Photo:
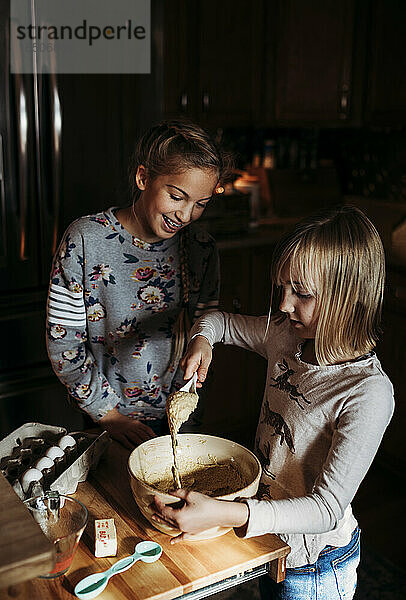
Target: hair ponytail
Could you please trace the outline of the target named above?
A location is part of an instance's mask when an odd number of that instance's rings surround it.
[[[167,371],[170,372],[175,370],[183,354],[188,333],[191,325],[189,315],[189,298],[190,282],[189,259],[189,233],[187,228],[181,231],[179,235],[179,251],[181,279],[181,309],[173,328],[172,337],[172,345],[171,356]]]

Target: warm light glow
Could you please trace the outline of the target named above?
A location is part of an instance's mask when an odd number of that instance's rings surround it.
[[[221,194],[225,192],[224,187],[220,186],[216,188],[215,191],[216,194]]]
[[[23,230],[21,230],[20,245],[20,260],[22,260],[22,261],[27,259],[25,252],[25,241],[26,243],[25,236],[25,231]]]

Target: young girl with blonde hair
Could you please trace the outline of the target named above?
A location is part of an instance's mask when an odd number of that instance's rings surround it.
[[[181,384],[181,377],[176,377],[179,360],[183,353],[185,336],[194,318],[218,306],[219,282],[218,256],[214,239],[193,224],[201,215],[230,166],[230,160],[203,129],[191,123],[172,120],[151,128],[139,140],[130,169],[131,205],[122,209],[113,207],[100,213],[80,218],[70,225],[63,238],[53,263],[47,310],[47,341],[48,353],[55,372],[79,407],[125,446],[131,447],[159,433],[165,425],[165,406],[167,395]]]
[[[280,292],[280,311],[270,317],[252,317],[216,312],[199,319],[192,328],[190,341],[183,363],[187,379],[197,370],[200,382],[204,381],[211,360],[213,343],[234,344],[259,353],[269,361],[265,389],[257,431],[255,448],[263,466],[258,498],[237,502],[220,501],[191,491],[179,490],[173,494],[185,501],[181,509],[166,506],[156,498],[156,519],[166,520],[184,531],[176,542],[215,525],[233,526],[237,535],[249,537],[275,532],[290,545],[285,581],[278,584],[266,577],[260,582],[263,599],[348,600],[353,597],[356,584],[356,570],[359,560],[359,529],[350,504],[374,457],[393,412],[393,388],[374,351],[378,336],[384,286],[385,266],[382,244],[376,229],[360,210],[346,205],[311,217],[302,222],[277,246],[272,265],[272,281]]]

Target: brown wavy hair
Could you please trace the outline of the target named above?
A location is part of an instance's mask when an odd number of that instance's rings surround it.
[[[177,174],[191,168],[215,171],[218,175],[218,183],[225,183],[230,177],[234,166],[232,155],[221,148],[207,132],[197,124],[184,120],[172,120],[163,122],[149,129],[142,135],[137,144],[129,165],[129,179],[132,201],[136,201],[140,194],[136,181],[137,170],[140,165],[144,166],[151,180],[160,175]]]

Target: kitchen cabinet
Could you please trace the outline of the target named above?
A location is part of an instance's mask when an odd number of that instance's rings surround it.
[[[382,332],[376,348],[377,355],[394,388],[395,408],[394,414],[385,434],[378,455],[384,468],[403,477],[406,469],[406,461],[402,452],[404,436],[404,425],[406,421],[406,387],[404,375],[406,367],[406,263],[403,255],[399,256],[393,252],[393,232],[399,223],[403,222],[406,214],[406,203],[390,203],[376,199],[350,196],[345,199],[349,204],[354,205],[361,209],[375,225],[382,240],[385,250],[387,270],[382,318]]]
[[[31,516],[11,486],[0,472],[0,496],[1,500],[0,523],[0,529],[2,533],[2,538],[0,544],[0,592],[6,586],[10,589],[21,582],[35,577],[42,573],[51,571],[55,563],[55,551],[53,545],[45,536],[37,523]]]
[[[249,394],[249,371],[247,357],[247,351],[237,347],[217,344],[214,349],[214,353],[210,375],[208,396],[205,407],[203,432],[235,438],[245,434],[241,429],[248,425],[242,417],[247,415],[247,402]],[[221,274],[221,283],[220,306],[226,312],[234,313],[249,314],[250,306],[251,249],[247,251],[240,249],[226,249],[220,252]],[[254,423],[250,423],[247,428],[252,431]]]
[[[262,402],[267,364],[264,358],[255,353],[233,346],[219,344],[214,347],[214,355],[208,383],[209,388],[206,403],[202,431],[232,439],[249,447],[253,447],[255,433]],[[267,314],[270,295],[270,259],[273,248],[273,242],[264,244],[247,247],[220,248],[221,282],[220,307],[227,312],[254,315]]]
[[[380,453],[381,458],[387,468],[402,476],[404,475],[406,463],[402,449],[405,435],[404,430],[406,419],[406,387],[404,374],[406,365],[406,273],[396,269],[389,268],[388,272],[383,317],[383,332],[381,340],[377,346],[377,354],[385,371],[393,384],[395,400],[395,411],[384,437]]]
[[[225,0],[219,3],[214,0],[187,2],[183,0],[166,0],[164,8],[164,76],[163,114],[169,118],[184,115],[212,128],[235,125],[270,124],[322,123],[328,125],[350,122],[353,117],[352,104],[353,84],[352,86],[355,17],[355,0],[345,0],[341,3],[318,1],[310,5],[297,0],[264,2],[258,0],[254,2]]]
[[[278,0],[276,15],[271,3],[267,4],[267,31],[272,29],[272,21],[277,20],[275,59],[264,57],[267,65],[264,77],[268,111],[266,121],[280,124],[315,124],[324,126],[374,124],[404,124],[406,120],[406,83],[403,75],[406,68],[406,53],[404,43],[404,24],[406,20],[406,4],[401,0],[384,1],[346,0],[339,2],[332,0],[318,0],[308,3],[297,0]]]
[[[167,118],[183,114],[213,128],[235,125],[315,124],[334,125],[355,122],[353,106],[358,107],[358,100],[353,103],[353,61],[356,18],[356,0],[344,0],[340,2],[318,0],[310,4],[296,0],[261,2],[248,2],[244,0],[217,2],[213,0],[189,2],[182,0],[165,1],[164,39],[164,101],[163,112]]]
[[[316,126],[321,127],[360,126],[364,124],[403,124],[406,117],[406,84],[403,75],[406,65],[403,35],[406,7],[402,0],[368,2],[368,0],[315,0],[309,3],[298,0],[256,0],[252,3],[245,0],[194,0],[167,0],[164,4],[162,113],[168,118],[184,115],[213,129],[231,126]]]
[[[275,57],[275,64],[268,59],[265,77],[265,108],[267,121],[274,121],[279,124],[314,124],[333,125],[350,123],[352,118],[353,77],[353,59],[355,36],[356,2],[352,0],[316,0],[309,3],[298,0],[281,0],[277,3],[275,12],[272,3],[268,4],[267,23],[270,30],[274,29],[276,38]]]
[[[164,4],[164,103],[163,110],[166,117],[185,115],[209,127],[252,124],[257,118],[260,104],[262,57],[262,18],[263,0],[252,2],[245,0],[197,0],[191,3],[184,0],[167,0]]]
[[[406,83],[404,75],[406,68],[406,54],[404,40],[404,35],[406,19],[406,3],[402,0],[391,0],[387,3],[382,0],[376,0],[370,3],[370,20],[367,64],[368,74],[365,116],[367,122],[374,124],[404,124],[406,120]]]

